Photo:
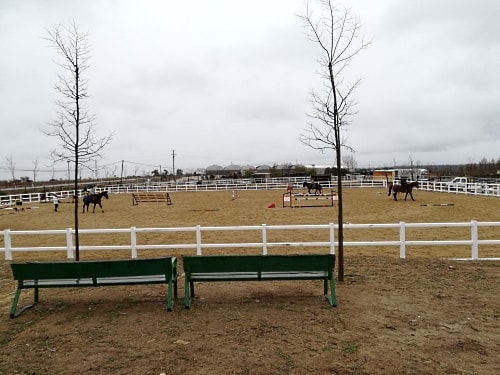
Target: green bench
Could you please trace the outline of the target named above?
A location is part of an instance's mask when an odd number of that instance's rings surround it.
[[[334,277],[335,255],[327,254],[321,255],[232,255],[210,256],[183,256],[183,268],[185,276],[185,307],[190,309],[191,299],[195,297],[194,282],[239,281],[297,280],[324,280],[324,294],[327,298],[331,306],[336,306],[336,299]],[[330,286],[330,295],[328,289],[328,282]]]
[[[172,311],[172,290],[175,298],[177,298],[177,259],[173,257],[163,257],[159,258],[91,261],[33,262],[27,262],[11,263],[13,277],[18,283],[15,295],[10,312],[11,319],[19,316],[22,312],[38,303],[39,297],[39,289],[44,288],[112,286],[125,285],[158,284],[168,284],[167,291],[167,310]],[[16,312],[17,306],[22,289],[34,289],[34,303],[26,306]]]

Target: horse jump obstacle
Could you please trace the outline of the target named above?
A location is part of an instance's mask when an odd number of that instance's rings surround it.
[[[155,192],[157,193],[132,193],[132,196],[133,206],[137,205],[141,202],[149,203],[152,202],[166,202],[166,205],[172,205],[172,202],[169,193]]]
[[[292,189],[288,189],[286,193],[283,193],[283,207],[293,207],[291,208],[300,207],[334,207],[334,202],[338,200],[337,194],[332,189],[329,194],[320,194],[298,193],[294,193]]]

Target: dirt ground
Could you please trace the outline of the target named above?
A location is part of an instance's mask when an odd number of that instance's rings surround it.
[[[165,286],[140,286],[41,290],[39,304],[13,320],[8,315],[15,289],[8,261],[0,259],[0,374],[368,374],[498,374],[500,367],[500,262],[448,260],[454,257],[471,257],[468,246],[409,247],[406,260],[399,259],[399,247],[345,247],[345,281],[336,285],[338,306],[332,309],[322,295],[322,284],[318,281],[205,283],[197,284],[197,297],[188,311],[183,307],[183,278],[179,283],[179,296],[171,313],[165,310]],[[200,225],[323,224],[337,221],[336,207],[282,208],[282,191],[240,191],[235,201],[229,192],[171,192],[173,206],[150,203],[133,206],[131,195],[112,195],[104,204],[105,211],[80,215],[80,228],[172,227]],[[346,189],[344,199],[344,222],[356,223],[500,221],[500,199],[415,191],[415,201],[392,201],[382,189]],[[51,203],[34,205],[23,212],[0,209],[0,230],[64,229],[73,226],[73,204],[64,201],[56,213]],[[448,228],[408,231],[406,239],[470,239],[470,229]],[[345,241],[399,239],[391,230],[346,230]],[[15,239],[14,246],[39,244],[53,246],[61,240],[52,236]],[[14,253],[14,261],[38,259],[64,259],[65,253]],[[82,252],[81,259],[131,257],[128,252],[89,252]],[[83,243],[121,244],[126,240],[117,234],[99,238],[82,238]],[[158,234],[140,239],[146,243],[178,243],[180,239]],[[140,252],[139,256],[176,255],[179,259],[182,274],[182,250]],[[481,246],[480,256],[500,257],[499,246]],[[499,238],[497,229],[480,229],[480,238]],[[32,302],[32,293],[24,291],[19,306]],[[304,233],[286,233],[288,240],[299,240]],[[295,252],[328,250],[297,248]],[[267,208],[274,202],[277,208]]]

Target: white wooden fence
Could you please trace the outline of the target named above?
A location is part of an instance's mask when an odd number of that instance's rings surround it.
[[[222,180],[210,181],[202,184],[190,183],[169,183],[114,185],[109,185],[96,187],[96,193],[106,190],[111,194],[133,193],[144,192],[190,192],[221,191],[248,190],[280,190],[287,191],[287,186],[292,185],[294,189],[302,189],[302,183],[298,182],[280,181],[277,179],[269,179],[270,181],[261,183],[245,182],[238,180]],[[26,203],[36,203],[44,201],[52,202],[52,197],[55,195],[62,199],[71,199],[73,195],[73,190],[51,190],[43,193],[39,192],[35,193],[21,193],[6,195],[0,195],[0,206],[14,206],[17,200]],[[364,181],[360,180],[354,180],[350,181],[343,181],[344,187],[361,187],[368,188],[377,187],[382,188],[386,186],[385,181],[369,180]],[[321,182],[325,188],[335,188],[335,182]],[[83,188],[77,191],[78,196],[83,195]]]
[[[90,245],[80,246],[80,251],[113,250],[126,250],[130,252],[132,258],[136,258],[140,250],[196,250],[197,255],[201,255],[203,250],[218,248],[261,248],[264,255],[268,253],[268,249],[274,247],[323,247],[330,253],[335,254],[338,243],[335,239],[335,231],[339,226],[331,223],[319,225],[273,225],[213,227],[199,225],[191,227],[163,228],[138,228],[134,227],[119,229],[79,229],[80,235],[91,234],[110,234],[123,233],[128,234],[131,243],[120,245]],[[471,254],[470,258],[454,258],[466,260],[500,260],[500,257],[480,257],[479,250],[481,245],[500,245],[500,231],[494,231],[498,239],[479,239],[478,228],[483,227],[500,227],[500,222],[473,222],[439,223],[407,223],[403,222],[391,224],[344,224],[345,231],[361,229],[370,230],[393,228],[400,235],[396,238],[379,241],[368,240],[360,241],[344,241],[344,247],[359,246],[391,246],[399,248],[399,257],[405,259],[407,255],[407,247],[416,246],[441,246],[458,245],[470,247]],[[65,252],[68,259],[74,259],[73,229],[68,228],[64,230],[24,230],[16,231],[6,230],[0,231],[4,246],[0,250],[4,255],[7,262],[13,260],[13,253],[20,252],[39,252],[43,251],[60,252]],[[451,240],[447,239],[437,240],[406,240],[407,229],[416,228],[442,228],[438,233],[444,233],[446,228],[459,227],[470,228],[470,238]],[[318,230],[325,230],[325,241],[271,242],[267,240],[269,232],[285,230],[303,231]],[[203,241],[203,233],[212,232],[226,232],[229,231],[237,232],[246,231],[260,232],[258,242],[237,242],[211,243]],[[167,232],[173,233],[188,232],[193,234],[193,242],[150,244],[140,244],[137,238],[138,233],[159,233]],[[58,235],[65,237],[66,246],[34,246],[27,247],[15,246],[16,237]],[[314,237],[319,238],[316,231]],[[500,246],[497,254],[500,255]]]
[[[287,191],[287,186],[292,185],[294,189],[302,189],[302,182],[281,181],[277,178],[264,182],[258,183],[242,180],[226,180],[204,181],[202,185],[195,182],[142,184],[116,185],[108,185],[96,188],[96,193],[106,189],[110,194],[145,192],[176,192],[199,191],[267,190],[280,190]],[[460,188],[450,185],[446,182],[442,181],[419,181],[419,189],[429,191],[458,194],[489,196],[500,197],[500,184],[477,184],[479,183],[467,184],[467,188]],[[71,198],[73,194],[73,190],[58,190],[56,191],[48,191],[44,193],[22,193],[7,195],[0,195],[0,206],[12,206],[18,201],[25,203],[37,203],[43,201],[51,202],[52,196],[56,195],[61,199]],[[387,184],[385,180],[344,180],[342,183],[345,188],[386,188]],[[321,182],[322,186],[327,189],[336,189],[336,181],[329,182]],[[82,190],[78,190],[77,195],[82,196]]]

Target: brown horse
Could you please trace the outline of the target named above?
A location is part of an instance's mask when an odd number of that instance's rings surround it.
[[[418,181],[415,181],[408,183],[405,185],[401,185],[397,184],[389,183],[389,187],[388,196],[390,196],[392,191],[392,193],[395,201],[397,201],[397,194],[401,192],[401,193],[405,193],[405,202],[409,194],[413,202],[414,200],[412,193],[413,188],[419,188]]]

